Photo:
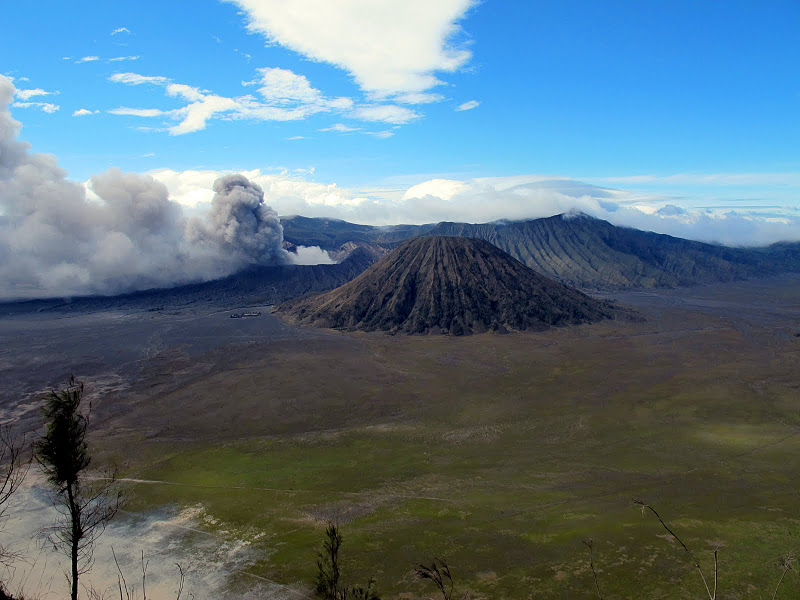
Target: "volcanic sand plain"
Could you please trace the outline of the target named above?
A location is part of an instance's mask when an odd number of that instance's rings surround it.
[[[0,319],[0,331],[7,342],[0,356],[4,415],[31,429],[38,426],[37,391],[58,383],[70,371],[85,379],[93,402],[92,445],[99,461],[125,460],[129,511],[202,507],[206,518],[198,526],[225,539],[244,540],[261,558],[231,578],[231,595],[248,588],[256,575],[287,586],[310,598],[325,524],[337,521],[343,533],[342,568],[345,581],[364,585],[373,576],[384,598],[434,598],[434,588],[414,577],[414,565],[445,556],[460,590],[476,598],[597,598],[584,540],[593,540],[594,561],[604,598],[696,598],[705,595],[699,575],[681,549],[652,516],[633,506],[634,497],[652,504],[695,553],[707,573],[713,573],[713,551],[719,550],[720,599],[771,597],[781,572],[777,561],[789,551],[800,551],[798,480],[800,472],[800,277],[787,277],[676,290],[629,292],[612,295],[620,304],[636,309],[642,320],[604,322],[533,333],[487,334],[466,337],[365,334],[294,328],[266,313],[251,319],[230,319],[227,312],[196,309],[171,313],[17,314]],[[800,578],[790,572],[779,597],[800,596]]]

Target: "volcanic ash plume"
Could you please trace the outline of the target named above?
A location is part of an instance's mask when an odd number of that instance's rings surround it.
[[[238,173],[221,177],[215,181],[213,188],[215,192],[210,211],[205,219],[192,219],[187,226],[187,239],[191,242],[215,247],[221,252],[237,258],[247,263],[270,264],[288,262],[288,253],[282,248],[283,236],[283,228],[276,212],[264,203],[264,194],[262,188]]]
[[[249,264],[273,264],[290,262],[282,246],[282,227],[274,210],[264,204],[262,190],[239,174],[223,177],[216,182],[212,210],[204,217],[187,221],[180,204],[170,200],[166,187],[151,177],[113,170],[91,177],[91,189],[96,197],[88,198],[84,186],[68,180],[53,156],[29,152],[29,145],[16,139],[21,125],[12,118],[8,108],[16,91],[10,81],[0,74],[0,299],[109,294],[211,279],[232,273]]]

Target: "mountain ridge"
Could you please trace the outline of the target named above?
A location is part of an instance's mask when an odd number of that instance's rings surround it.
[[[286,319],[301,325],[311,325],[351,331],[385,331],[389,333],[422,334],[448,333],[454,335],[513,330],[540,330],[553,326],[586,323],[615,317],[615,309],[608,303],[593,299],[578,291],[538,274],[492,244],[481,239],[447,236],[421,236],[407,241],[374,264],[352,281],[334,290],[314,296],[286,301],[274,311]]]
[[[739,248],[701,242],[620,226],[586,215],[561,215],[522,221],[499,221],[481,224],[442,222],[433,225],[399,226],[388,232],[382,228],[357,225],[358,231],[351,233],[350,224],[340,221],[336,222],[337,242],[349,236],[379,244],[388,249],[396,247],[398,236],[435,235],[473,237],[487,240],[538,272],[575,287],[596,290],[614,290],[682,287],[714,282],[732,281],[789,271],[800,271],[800,243],[784,242],[765,247]],[[314,230],[314,218],[304,218],[303,226],[306,233]],[[302,234],[296,230],[297,239],[302,239]],[[379,239],[392,240],[382,244]]]

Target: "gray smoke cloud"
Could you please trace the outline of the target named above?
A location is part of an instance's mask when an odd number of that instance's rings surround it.
[[[261,188],[240,175],[223,176],[214,185],[215,195],[210,212],[202,218],[187,219],[180,204],[171,200],[166,187],[151,177],[112,169],[91,178],[92,198],[83,186],[68,180],[66,172],[58,166],[54,156],[30,152],[29,144],[17,140],[21,125],[13,119],[8,109],[15,91],[11,81],[0,75],[0,299],[7,299],[116,293],[211,279],[230,274],[248,264],[279,264],[293,262],[282,247],[283,229],[275,211],[265,205]]]
[[[212,245],[224,252],[241,257],[242,260],[254,263],[288,262],[288,252],[282,248],[283,236],[283,229],[276,211],[264,203],[264,193],[261,187],[239,174],[232,174],[217,179],[213,187],[215,194],[212,200],[211,209],[205,219],[195,218],[190,220],[187,226],[187,237],[190,242],[205,245]]]

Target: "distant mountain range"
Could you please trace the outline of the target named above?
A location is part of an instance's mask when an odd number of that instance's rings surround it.
[[[489,331],[540,330],[551,326],[586,323],[614,317],[617,311],[608,303],[596,300],[576,290],[537,273],[490,243],[474,238],[434,236],[425,235],[403,243],[352,281],[330,292],[288,301],[278,307],[276,312],[294,323],[346,330],[385,331],[390,333],[462,335]]]
[[[285,238],[299,245],[319,245],[326,250],[336,250],[340,244],[349,242],[380,245],[388,249],[394,247],[405,238],[427,235],[472,237],[486,240],[538,272],[567,284],[586,289],[620,290],[624,289],[689,286],[704,283],[737,280],[789,271],[800,271],[800,243],[778,244],[762,248],[734,248],[692,241],[665,235],[612,225],[606,221],[583,215],[573,216],[557,215],[552,217],[527,221],[474,224],[444,222],[435,225],[380,227],[357,225],[331,219],[289,218],[283,221]]]
[[[233,307],[278,303],[308,294],[329,291],[353,279],[384,254],[409,239],[426,236],[468,237],[486,240],[542,275],[584,290],[616,290],[662,287],[676,287],[765,276],[786,272],[800,272],[800,243],[780,243],[761,248],[735,248],[703,243],[617,226],[591,216],[558,216],[519,222],[500,222],[481,224],[449,223],[379,227],[354,224],[333,219],[298,217],[282,217],[286,246],[320,246],[340,262],[334,265],[251,267],[223,279],[165,289],[146,290],[112,297],[101,296],[0,303],[0,315],[41,310],[74,311],[86,310],[171,308],[207,304],[216,307]]]

